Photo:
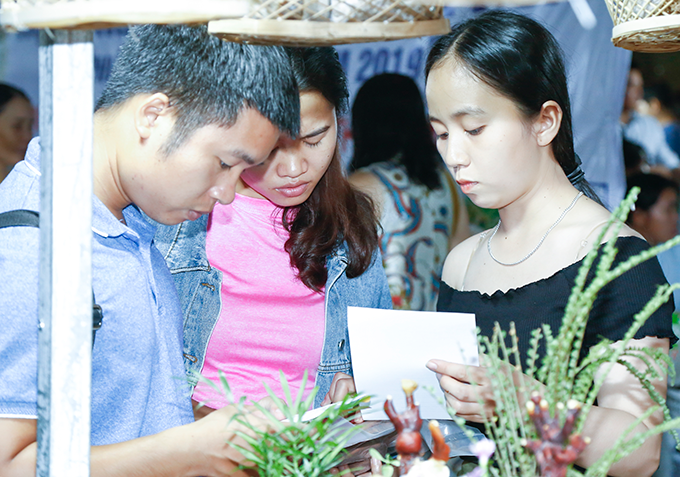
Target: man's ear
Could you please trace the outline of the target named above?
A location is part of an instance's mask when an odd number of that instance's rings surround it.
[[[560,129],[563,113],[561,108],[558,103],[552,100],[548,100],[542,105],[541,110],[533,123],[533,129],[539,146],[548,146],[553,141]]]
[[[164,93],[156,93],[155,94],[143,97],[136,106],[134,113],[135,127],[141,139],[148,139],[159,120],[168,116],[170,112],[170,100]]]

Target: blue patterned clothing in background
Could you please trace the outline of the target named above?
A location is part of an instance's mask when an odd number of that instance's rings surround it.
[[[455,212],[459,198],[452,179],[448,171],[443,167],[439,170],[442,187],[430,191],[426,186],[415,183],[409,178],[405,167],[394,162],[389,161],[376,163],[359,170],[373,173],[386,188],[381,219],[382,232],[380,244],[383,260],[394,308],[435,311],[443,263],[449,251],[449,240],[454,231]]]

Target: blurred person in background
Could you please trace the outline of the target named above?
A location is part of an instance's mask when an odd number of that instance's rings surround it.
[[[628,189],[636,186],[640,188],[635,210],[631,212],[627,220],[627,224],[643,235],[650,245],[657,245],[673,238],[678,232],[678,185],[673,181],[655,174],[638,174],[628,179]],[[675,438],[669,433],[665,433],[663,437],[659,469],[655,472],[654,477],[671,477],[680,475],[680,454],[675,448]],[[680,247],[675,247],[657,256],[669,283],[680,283]],[[680,378],[677,374],[674,380],[669,376],[667,392],[667,404],[673,418],[680,416]],[[673,318],[673,330],[678,335],[677,313],[680,306],[680,290],[674,291],[675,311]],[[675,365],[676,373],[680,370],[680,358],[677,346],[669,351]]]
[[[671,149],[680,157],[680,124],[675,109],[675,104],[673,91],[667,83],[659,83],[644,88],[644,98],[648,108],[647,113],[656,118],[663,128],[666,140]]]
[[[678,209],[679,201],[679,187],[676,182],[665,177],[651,173],[647,174],[641,173],[627,178],[628,191],[633,187],[640,187],[640,192],[633,211],[628,215],[627,224],[641,234],[648,242],[652,246],[660,244],[669,240],[678,234],[678,226],[679,214]],[[680,247],[675,247],[658,255],[659,262],[669,283],[675,283],[680,282]],[[675,290],[674,295],[676,311],[680,308],[680,290]]]
[[[350,167],[355,171],[350,177],[350,182],[371,196],[376,205],[382,228],[380,246],[394,308],[435,311],[443,262],[451,248],[470,235],[469,221],[464,201],[436,149],[433,133],[427,119],[423,99],[417,86],[411,78],[397,74],[380,74],[369,79],[359,90],[352,108],[352,134],[354,141],[354,155]]]
[[[17,162],[23,160],[28,144],[33,136],[34,110],[27,95],[21,90],[4,83],[0,83],[0,182],[4,179]]]
[[[643,148],[646,154],[647,160],[652,172],[676,179],[680,179],[680,158],[669,146],[661,123],[654,117],[641,111],[644,107],[644,81],[641,71],[633,65],[629,73],[623,108],[620,118],[623,136],[627,140],[637,144]]]
[[[649,172],[650,167],[647,162],[646,154],[643,148],[637,144],[623,138],[623,154],[625,169],[625,174],[627,179],[637,174]]]
[[[636,174],[628,179],[628,190],[635,186],[641,189],[635,207],[628,217],[627,222],[631,227],[637,231],[653,246],[664,242],[674,237],[678,232],[677,224],[678,220],[678,184],[671,180],[659,175],[650,173],[651,174]]]

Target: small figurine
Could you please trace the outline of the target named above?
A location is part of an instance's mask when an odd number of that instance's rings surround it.
[[[419,414],[419,406],[415,403],[413,393],[417,387],[417,383],[411,380],[403,379],[402,385],[406,398],[407,409],[401,414],[397,413],[392,402],[392,398],[388,396],[383,408],[397,431],[396,447],[400,460],[398,475],[412,477],[450,477],[450,472],[446,465],[449,455],[449,447],[446,443],[437,421],[430,421],[428,426],[433,438],[433,450],[431,458],[426,461],[420,460],[422,441],[420,431],[422,424],[422,420]]]
[[[548,402],[535,391],[527,405],[529,414],[541,439],[527,442],[524,446],[532,451],[536,457],[542,477],[565,477],[568,466],[574,462],[590,441],[589,437],[584,438],[580,434],[572,433],[575,422],[581,410],[581,404],[572,400],[567,403],[567,414],[564,425],[560,427],[559,418],[550,416]]]
[[[433,438],[433,446],[431,458],[425,461],[416,459],[405,477],[450,477],[450,469],[446,466],[449,456],[449,446],[445,443],[443,435],[440,429],[439,424],[436,420],[430,420],[428,426]]]

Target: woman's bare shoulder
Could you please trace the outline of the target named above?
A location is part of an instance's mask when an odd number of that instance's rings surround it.
[[[484,231],[468,238],[452,249],[448,254],[443,266],[442,279],[450,286],[459,289],[462,285],[465,274],[472,256],[478,247],[480,242],[486,235],[489,231]]]
[[[382,184],[377,176],[368,170],[361,169],[349,175],[348,179],[351,184],[357,188],[366,192],[370,192],[375,189],[381,189]]]
[[[582,258],[593,245],[607,242],[615,232],[614,226],[608,230],[606,234],[602,235],[606,228],[612,215],[610,211],[593,201],[589,200],[583,215],[584,219],[581,222],[581,241],[579,253],[579,258]],[[621,226],[616,233],[618,237],[627,237],[632,236],[644,239],[637,231],[625,224],[620,224]]]
[[[384,205],[384,196],[387,192],[387,190],[378,177],[368,170],[359,170],[349,175],[348,180],[352,186],[370,196],[376,207],[376,212],[378,216],[381,216]]]

